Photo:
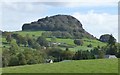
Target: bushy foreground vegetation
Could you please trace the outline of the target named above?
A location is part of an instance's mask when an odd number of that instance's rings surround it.
[[[98,60],[85,60],[69,61],[56,63],[50,64],[44,64],[28,65],[24,66],[10,67],[3,68],[3,73],[118,73],[118,59],[100,59]]]

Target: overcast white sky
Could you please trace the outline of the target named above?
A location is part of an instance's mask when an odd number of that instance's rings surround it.
[[[36,21],[41,18],[46,16],[50,16],[60,14],[71,15],[77,18],[82,24],[85,30],[97,37],[100,38],[98,37],[102,34],[113,34],[118,40],[118,0],[82,0],[46,0],[29,0],[29,3],[28,0],[1,0],[0,7],[1,12],[0,13],[1,18],[0,25],[0,30],[7,31],[16,31],[21,30],[21,28],[24,23],[28,23],[34,21]]]

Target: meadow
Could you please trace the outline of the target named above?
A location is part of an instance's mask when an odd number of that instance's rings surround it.
[[[39,64],[31,65],[21,66],[9,67],[3,68],[3,73],[118,73],[118,59],[96,59],[94,60],[75,60],[74,62],[74,60],[66,62],[62,62],[49,64]]]
[[[17,32],[13,32],[19,34],[23,36],[26,36],[28,33],[30,37],[31,36],[37,37],[41,36],[42,33],[46,31],[15,31]]]

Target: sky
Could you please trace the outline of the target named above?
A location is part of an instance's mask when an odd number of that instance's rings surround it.
[[[78,19],[82,24],[84,29],[91,34],[98,38],[103,34],[112,34],[118,41],[118,0],[82,0],[46,0],[29,0],[29,3],[28,0],[11,0],[13,1],[7,0],[1,0],[0,5],[0,20],[0,30],[5,31],[18,31],[22,29],[22,25],[25,23],[29,23],[35,21],[36,21],[41,18],[43,18],[47,16],[51,16],[59,14],[67,15],[71,15]]]

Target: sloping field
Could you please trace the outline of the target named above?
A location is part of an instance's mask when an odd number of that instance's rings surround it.
[[[25,66],[11,67],[3,68],[3,73],[118,73],[118,59],[97,59],[95,60],[80,60],[74,61],[62,62],[50,64],[43,64],[29,65]]]

